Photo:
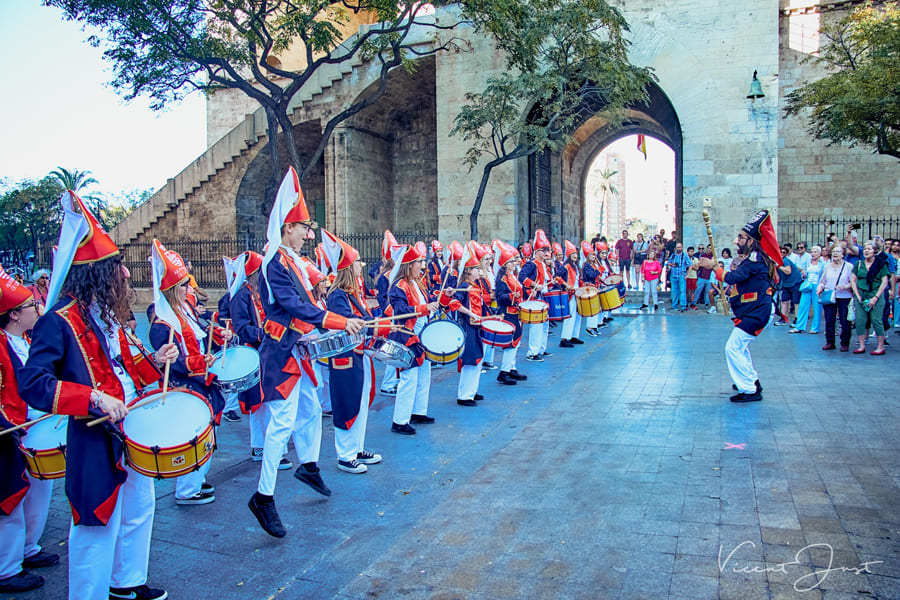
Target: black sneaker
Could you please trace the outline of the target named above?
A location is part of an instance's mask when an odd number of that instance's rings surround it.
[[[187,498],[180,498],[176,497],[175,500],[176,505],[202,505],[211,503],[215,501],[215,494],[208,492],[201,491],[202,490]]]
[[[287,457],[282,457],[277,468],[279,470],[288,470],[292,469],[292,463]]]
[[[528,379],[529,378],[525,375],[521,374],[515,369],[514,369],[509,372],[510,377],[517,381],[524,381]]]
[[[364,450],[358,453],[356,458],[357,462],[368,465],[373,464],[377,464],[382,462],[382,456],[378,454]]]
[[[574,345],[570,340],[566,339],[562,339],[560,342],[559,346],[563,348],[572,348],[575,346]]]
[[[512,378],[508,372],[502,371],[498,374],[497,380],[500,384],[505,385],[516,385],[516,380]]]
[[[316,466],[314,471],[310,471],[305,465],[301,465],[294,473],[294,477],[296,478],[310,487],[315,491],[329,498],[332,494],[331,490],[326,486],[320,474],[320,470]]]
[[[14,593],[23,592],[36,589],[40,587],[44,584],[44,577],[29,573],[23,570],[17,574],[6,578],[0,579],[0,593]]]
[[[408,424],[401,425],[396,423],[392,423],[391,431],[395,433],[406,435],[414,435],[416,432],[415,428],[414,428]]]
[[[270,535],[277,538],[281,538],[285,537],[286,533],[275,506],[274,500],[263,500],[257,491],[251,498],[248,504],[251,511],[258,521],[261,527]]]
[[[109,588],[109,599],[146,600],[165,600],[168,596],[167,591],[160,589],[153,589],[146,585],[136,586],[138,587],[124,588]]]
[[[534,362],[543,362],[543,358],[539,355],[527,355],[525,359]]]
[[[25,557],[22,564],[23,568],[30,569],[48,567],[59,563],[59,557],[57,554],[48,552],[42,550],[37,553],[29,557]]]
[[[476,400],[472,399],[457,399],[457,404],[462,406],[473,407],[477,406]]]
[[[494,370],[498,369],[498,367],[492,363],[484,361],[481,365],[483,369],[490,370]]]
[[[353,459],[349,461],[338,460],[338,468],[339,470],[353,474],[362,474],[367,472],[367,467],[365,464],[361,464],[357,459]]]
[[[397,392],[397,388],[395,386],[394,388],[388,389],[380,389],[380,393],[386,395],[391,396],[395,396]]]
[[[484,399],[484,396],[478,393],[476,393],[473,399],[477,401],[480,401]]]
[[[434,418],[426,415],[412,414],[410,420],[411,423],[422,424],[432,424],[436,421]]]
[[[642,304],[639,309],[640,310],[647,309],[648,307],[648,305],[646,304]]]
[[[260,447],[256,448],[251,448],[251,456],[253,461],[258,462],[262,461],[263,455],[263,448]]]
[[[552,353],[545,351],[542,354],[542,356],[547,357],[552,356]]]
[[[758,379],[755,381],[756,391],[760,393],[764,390],[763,389],[759,380]],[[732,384],[732,389],[736,391],[738,390],[737,386],[734,384]]]
[[[241,417],[235,410],[231,410],[223,413],[223,417],[225,421],[232,422],[241,422]]]
[[[575,345],[585,344],[584,343],[584,341],[583,341],[578,338],[572,337],[574,338],[570,338],[569,342]]]
[[[599,334],[596,328],[587,328],[586,331],[587,334],[593,337],[597,337]]]
[[[208,483],[209,482],[204,481],[201,486],[201,492],[205,492],[209,494],[213,494],[217,490],[216,489],[213,485]]]
[[[757,401],[762,401],[762,396],[760,392],[746,393],[738,392],[740,393],[730,396],[730,402],[741,403]]]

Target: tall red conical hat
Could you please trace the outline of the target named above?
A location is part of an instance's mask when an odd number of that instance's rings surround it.
[[[591,243],[587,241],[581,241],[581,248],[582,252],[585,257],[595,253],[595,250]]]
[[[393,255],[402,248],[403,252],[399,260],[401,265],[410,263],[424,258],[419,252],[417,248],[413,245],[400,244],[392,246],[391,250]]]
[[[75,192],[67,190],[72,199],[77,212],[81,212],[85,218],[89,227],[88,233],[79,244],[71,264],[86,264],[100,261],[120,253],[119,249],[94,216]]]
[[[600,242],[599,240],[595,245],[597,252],[606,251],[608,250],[608,245],[604,242]]]
[[[550,249],[550,243],[545,233],[542,229],[537,229],[535,233],[535,238],[533,244],[533,248],[535,251],[543,249]]]
[[[531,257],[533,254],[532,246],[529,242],[525,242],[522,246],[522,256],[527,259]]]
[[[164,271],[160,286],[160,291],[165,291],[173,288],[189,279],[189,274],[186,266],[182,258],[177,252],[165,249],[159,240],[154,239],[152,243],[156,246],[164,267]]]
[[[457,241],[453,241],[449,246],[451,254],[451,259],[455,261],[461,259],[463,255],[463,246]]]
[[[320,271],[315,265],[312,261],[307,260],[304,264],[308,277],[311,286],[315,286],[319,283],[326,279],[325,274]]]
[[[422,241],[418,241],[414,244],[417,250],[420,254],[421,256],[426,257],[427,255],[427,248],[424,242]]]
[[[257,252],[251,251],[247,251],[246,254],[247,255],[244,267],[246,276],[248,277],[260,269],[262,264],[263,256]]]
[[[303,192],[299,182],[299,178],[293,167],[291,166],[282,183],[278,193],[278,197],[285,196],[293,201],[292,207],[284,219],[283,224],[298,222],[305,223],[312,223],[305,201]]]
[[[567,258],[572,254],[578,252],[578,250],[574,244],[568,240],[565,240],[565,252],[564,257]]]
[[[485,255],[489,255],[493,256],[493,250],[490,244],[482,244],[482,247]]]
[[[499,250],[499,255],[497,261],[500,266],[505,266],[510,260],[518,258],[518,252],[515,248],[508,244],[501,242],[497,245]]]
[[[359,258],[359,252],[354,248],[329,231],[322,229],[323,248],[328,264],[332,265],[336,265],[335,271],[337,271],[348,268]]]
[[[771,216],[767,210],[763,209],[748,223],[741,229],[748,234],[748,235],[759,242],[763,252],[779,266],[783,266],[783,260],[772,221]]]
[[[33,298],[32,292],[11,277],[0,267],[0,315],[5,314],[10,311],[18,308]]]
[[[399,245],[399,243],[391,231],[386,229],[384,233],[382,247],[382,259],[386,261],[390,260],[391,256],[390,248],[393,246]]]
[[[436,240],[431,241],[431,248],[433,253],[444,250],[443,249],[443,247],[440,241]]]
[[[554,255],[563,254],[563,249],[561,245],[557,242],[552,243],[552,251]]]
[[[480,265],[480,261],[478,253],[483,251],[478,243],[473,241],[467,243],[468,252],[467,252],[465,257],[466,259],[462,267],[475,267]]]
[[[470,241],[469,244],[470,249],[470,253],[474,255],[478,262],[489,252],[482,245],[474,241]]]

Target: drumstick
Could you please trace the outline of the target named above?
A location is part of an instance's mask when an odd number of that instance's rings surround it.
[[[23,424],[0,431],[0,436],[22,429],[29,427],[34,424],[50,418],[51,417],[56,416],[56,413],[49,413],[36,419],[23,423]],[[63,415],[64,418],[67,415]]]
[[[223,335],[224,341],[223,352],[221,362],[223,369],[226,356],[228,347],[228,338]],[[230,322],[226,321],[226,332],[230,331]]]
[[[171,363],[172,361],[167,359],[166,362],[164,374],[163,390],[161,399],[164,403],[168,387]],[[168,340],[168,344],[172,344],[174,337],[174,327],[170,327],[170,331]]]
[[[415,311],[411,313],[382,317],[365,321],[365,325],[370,326],[374,324],[379,323],[385,321],[389,321],[401,319],[407,319],[412,317],[419,316]]]
[[[165,393],[165,389],[162,394],[155,394],[148,398],[142,401],[137,403],[128,410],[130,411],[139,408],[163,399]],[[87,427],[92,427],[98,424],[106,421],[110,419],[109,414],[93,420],[87,423]]]

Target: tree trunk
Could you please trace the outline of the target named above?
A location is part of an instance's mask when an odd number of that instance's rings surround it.
[[[265,195],[265,199],[267,206],[271,206],[274,202],[276,193],[283,175],[278,147],[278,120],[273,107],[264,106],[267,120],[268,148],[270,156],[272,170],[270,180],[266,186]]]
[[[486,188],[488,182],[493,168],[504,161],[501,157],[486,164],[484,168],[481,180],[474,204],[470,216],[470,239],[478,241],[478,217]]]
[[[299,155],[293,133],[293,125],[287,115],[286,106],[278,106],[277,117],[287,146],[289,159],[291,164],[298,173],[298,178],[302,181],[306,168],[303,164]]]

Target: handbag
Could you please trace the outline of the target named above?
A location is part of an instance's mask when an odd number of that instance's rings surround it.
[[[798,290],[802,293],[807,292],[813,290],[815,286],[808,280],[810,279],[805,279],[801,284]]]
[[[844,268],[846,264],[844,261],[835,282],[835,288],[828,290],[824,290],[820,296],[820,304],[825,305],[832,305],[836,303],[836,287],[840,280]],[[823,270],[822,276],[824,279],[825,273]]]

